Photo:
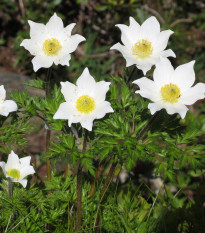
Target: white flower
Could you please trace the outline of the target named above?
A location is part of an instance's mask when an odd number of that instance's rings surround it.
[[[60,105],[58,110],[55,114],[53,118],[56,119],[68,119],[69,127],[73,123],[80,122],[83,128],[85,128],[90,131],[92,130],[93,120],[95,119],[99,119],[104,117],[106,113],[113,112],[113,110],[109,102],[105,101],[106,93],[109,89],[110,82],[101,81],[96,83],[94,79],[90,74],[88,68],[85,68],[82,74],[78,79],[75,85],[69,82],[61,82],[62,87],[61,91],[66,101]]]
[[[174,70],[174,69],[169,60],[165,58],[161,58],[154,71],[153,76],[154,81],[151,80],[145,77],[139,79],[132,82],[139,86],[140,90],[135,92],[140,94],[142,97],[147,98],[154,102],[149,104],[148,107],[152,114],[164,108],[168,114],[180,113],[181,118],[184,118],[188,109],[185,105],[190,105],[194,104],[197,100],[205,98],[205,83],[199,83],[192,87],[195,81],[195,73],[193,68],[195,61],[192,61],[178,67]]]
[[[53,62],[57,65],[60,64],[69,66],[69,61],[71,58],[70,52],[71,53],[75,51],[79,43],[85,40],[83,36],[77,34],[71,36],[71,32],[75,25],[75,23],[70,24],[64,28],[63,23],[60,17],[58,17],[55,12],[54,14],[50,19],[46,25],[39,23],[34,22],[29,20],[28,22],[30,26],[30,35],[31,39],[27,39],[23,40],[20,46],[22,46],[26,49],[33,55],[35,56],[32,61],[35,73],[39,68],[43,67],[48,68],[52,66]]]
[[[31,174],[34,174],[35,172],[34,168],[30,164],[31,157],[29,156],[19,159],[18,155],[16,155],[12,150],[8,157],[7,163],[3,162],[0,162],[0,166],[2,167],[3,172],[6,177],[11,179],[12,182],[17,182],[22,184],[24,188],[26,187],[27,183],[27,179],[23,179],[27,176]]]
[[[12,100],[5,100],[6,96],[6,90],[4,89],[4,85],[1,85],[0,88],[0,115],[7,116],[8,116],[10,112],[17,111],[17,104]]]
[[[159,56],[166,57],[170,57],[168,56],[176,57],[174,53],[171,49],[165,50],[170,36],[174,31],[168,30],[160,32],[160,25],[156,18],[152,16],[145,21],[141,26],[136,22],[134,18],[130,17],[130,26],[119,24],[115,25],[120,28],[122,34],[121,36],[121,40],[124,45],[117,43],[109,49],[115,49],[121,52],[126,61],[126,67],[130,66],[134,64],[138,67],[137,68],[142,70],[145,76],[147,71],[151,69],[151,67],[159,61]]]

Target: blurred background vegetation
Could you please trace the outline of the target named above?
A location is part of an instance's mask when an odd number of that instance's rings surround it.
[[[154,15],[160,23],[162,30],[171,29],[175,33],[171,36],[167,48],[171,48],[176,54],[177,59],[170,59],[174,67],[196,59],[195,69],[197,81],[205,82],[205,2],[198,0],[158,0],[154,1],[148,0],[144,1],[132,0],[101,0],[97,1],[89,0],[51,0],[47,1],[37,0],[0,0],[0,71],[7,71],[35,78],[45,78],[46,69],[41,69],[35,74],[31,62],[32,57],[27,50],[19,46],[23,39],[29,38],[29,29],[28,20],[40,23],[46,23],[55,11],[62,18],[65,26],[73,22],[77,24],[72,34],[78,33],[86,38],[72,55],[69,67],[54,66],[52,80],[59,85],[60,80],[67,80],[75,82],[85,67],[89,67],[90,72],[97,80],[112,75],[125,77],[132,68],[125,69],[125,61],[119,52],[110,50],[111,46],[120,41],[121,33],[116,24],[129,24],[129,16],[134,17],[140,24],[149,17]],[[162,137],[161,141],[155,140],[160,146],[169,147],[170,154],[166,155],[166,148],[159,152],[160,148],[144,159],[147,151],[156,149],[149,144],[141,145],[143,154],[139,156],[141,161],[137,161],[135,166],[127,164],[123,168],[129,171],[129,177],[125,183],[111,184],[109,197],[104,210],[105,224],[102,232],[117,232],[162,233],[167,232],[171,233],[180,232],[205,233],[204,202],[205,198],[204,165],[204,149],[205,111],[203,99],[190,108],[185,120],[180,121],[176,118],[163,113],[163,124],[160,118],[151,131],[161,130]],[[53,211],[41,208],[46,212],[45,216],[41,215],[38,220],[36,213],[28,212],[31,217],[28,224],[35,225],[41,217],[42,225],[51,224],[62,227],[58,220],[65,212],[56,212],[56,207],[54,204]],[[51,190],[58,185],[59,195],[51,197],[59,201],[61,196],[67,204],[65,192],[69,188],[69,176],[65,181],[58,177],[54,177],[52,182],[45,184],[45,190]],[[153,182],[155,169],[153,163],[156,159],[161,166],[157,167],[164,176],[163,182],[167,185],[162,192],[157,193],[160,188],[154,186],[163,181]],[[44,196],[38,190],[29,194],[34,203]],[[142,107],[142,115],[147,109],[147,101],[137,97]],[[85,206],[94,206],[94,201],[85,199]],[[23,198],[23,191],[18,191],[16,198]],[[71,189],[72,197],[71,202],[75,202],[75,191]],[[42,205],[50,205],[49,199],[45,198]],[[87,217],[89,222],[92,217],[92,212],[89,212],[89,207]],[[142,72],[137,71],[138,78],[143,77]],[[115,83],[118,78],[113,78],[113,90]],[[152,76],[153,68],[147,75]],[[151,115],[146,113],[146,121]],[[31,232],[41,232],[37,228]],[[36,131],[44,127],[43,123]],[[175,163],[179,157],[180,163]],[[150,140],[155,137],[154,132]],[[119,172],[117,168],[115,178]],[[124,82],[119,77],[120,83]],[[84,196],[88,195],[86,190]],[[32,223],[32,219],[37,219]]]

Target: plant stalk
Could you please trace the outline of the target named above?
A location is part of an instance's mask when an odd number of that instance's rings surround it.
[[[104,161],[100,163],[96,172],[96,176],[95,179],[92,184],[90,190],[89,195],[90,193],[90,197],[91,199],[94,193],[96,181],[100,178],[103,167],[105,163],[105,161]]]
[[[76,231],[79,231],[81,229],[82,221],[82,167],[80,162],[79,160],[79,164],[77,174],[77,218],[76,227]],[[85,132],[83,143],[83,147],[82,152],[84,156],[85,153],[87,140],[87,136],[88,132],[86,129]]]
[[[50,80],[52,69],[52,67],[50,67],[47,72],[45,83],[45,96],[46,98],[50,96]],[[47,127],[46,130],[46,155],[49,151],[50,143],[51,132],[48,125],[45,126]],[[50,181],[51,179],[51,170],[50,159],[48,158],[46,159],[47,175],[47,180]],[[46,124],[46,122],[44,123]]]
[[[12,182],[10,178],[8,180],[8,194],[10,198],[13,198],[12,189]]]
[[[127,80],[126,84],[129,84],[130,80],[131,81],[133,74],[134,76],[135,71],[137,68],[135,65],[132,70],[130,75],[129,76],[128,80]]]
[[[107,190],[112,178],[114,172],[117,165],[117,162],[113,162],[111,166],[106,179],[101,192],[100,197],[100,206],[98,211],[95,225],[96,227],[95,233],[99,233],[100,231],[99,224],[100,226],[100,219],[101,205],[103,201],[104,196]]]

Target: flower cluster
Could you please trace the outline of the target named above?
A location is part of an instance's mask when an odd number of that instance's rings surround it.
[[[128,26],[121,24],[116,25],[122,31],[121,40],[123,44],[118,43],[110,48],[121,52],[126,61],[126,67],[133,65],[144,72],[144,76],[154,64],[156,67],[153,74],[153,81],[145,77],[136,80],[132,83],[139,85],[137,86],[141,89],[135,92],[145,98],[149,99],[154,103],[149,103],[148,107],[152,114],[164,108],[168,114],[180,113],[181,118],[184,118],[188,109],[185,105],[190,105],[200,99],[205,98],[205,84],[201,83],[193,86],[195,80],[194,65],[194,61],[189,62],[174,69],[167,57],[176,57],[174,52],[170,49],[164,50],[167,46],[169,38],[173,31],[170,30],[160,31],[160,25],[156,18],[152,16],[145,21],[141,26],[136,22],[134,18],[130,17],[130,25]],[[61,82],[61,91],[66,101],[61,103],[57,111],[53,117],[55,119],[67,119],[69,127],[73,123],[80,123],[82,127],[90,131],[92,130],[94,120],[102,118],[108,113],[114,112],[110,103],[105,100],[107,92],[111,83],[103,81],[97,82],[90,74],[88,68],[85,68],[82,74],[78,79],[75,85],[70,82]],[[82,36],[77,34],[71,36],[71,32],[75,25],[74,22],[64,28],[62,20],[54,13],[46,25],[34,22],[29,20],[30,30],[30,39],[24,39],[20,45],[29,51],[34,57],[32,60],[34,72],[43,67],[46,68],[52,67],[53,63],[56,65],[60,64],[69,66],[70,54],[75,51],[79,43],[86,39]],[[34,169],[30,164],[30,156],[20,159],[12,150],[8,157],[7,163],[0,162],[3,172],[7,178],[14,182],[20,182],[25,188],[27,184],[26,176],[35,173]],[[3,85],[0,88],[0,115],[7,116],[10,112],[17,111],[17,106],[15,102],[11,100],[5,100],[6,92]]]
[[[145,21],[141,26],[130,16],[130,27],[122,24],[115,25],[119,27],[122,33],[121,38],[124,45],[118,43],[111,47],[111,49],[115,49],[121,52],[126,61],[126,66],[136,65],[137,68],[142,70],[144,74],[154,65],[156,66],[153,75],[153,81],[145,77],[136,80],[132,83],[139,85],[140,90],[135,92],[143,97],[147,98],[154,102],[149,104],[148,107],[152,114],[164,108],[167,112],[169,114],[179,113],[182,118],[184,118],[188,109],[185,105],[190,105],[196,102],[197,100],[205,98],[205,84],[199,83],[193,87],[192,86],[195,80],[195,75],[193,67],[194,61],[188,63],[180,66],[174,69],[167,57],[176,57],[174,52],[171,49],[165,50],[170,35],[174,33],[170,30],[160,32],[160,25],[156,18],[152,16]]]

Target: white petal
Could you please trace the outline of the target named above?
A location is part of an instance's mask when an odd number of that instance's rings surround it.
[[[137,33],[139,31],[140,27],[139,23],[137,23],[137,22],[133,17],[129,17],[130,24],[130,28],[133,32]]]
[[[151,80],[145,77],[138,79],[133,82],[133,83],[138,85],[140,89],[141,90],[134,92],[140,94],[142,97],[147,98],[155,102],[160,100],[160,90],[158,86]]]
[[[160,32],[158,36],[157,40],[154,47],[154,50],[160,51],[164,50],[167,46],[170,35],[174,33],[174,32],[170,30],[166,30],[161,32]]]
[[[39,69],[43,67],[46,68],[48,68],[52,66],[53,62],[53,58],[48,56],[42,55],[38,55],[36,56],[32,59],[33,67],[33,68],[35,72]]]
[[[0,103],[3,103],[6,97],[6,91],[3,84],[2,86],[1,84],[0,89]]]
[[[182,119],[185,117],[186,113],[189,109],[183,104],[178,102],[179,103],[170,104],[172,103],[167,103],[163,101],[159,101],[155,103],[150,103],[148,106],[149,110],[150,108],[151,114],[153,114],[157,111],[161,110],[163,107],[167,112],[167,113],[171,115],[177,113],[179,113]]]
[[[27,50],[33,55],[36,55],[42,52],[42,50],[39,44],[36,40],[30,39],[24,39],[20,45],[21,46],[22,46]]]
[[[66,102],[62,103],[61,103],[57,111],[53,117],[53,119],[69,119],[70,114],[71,116],[70,108],[71,106]]]
[[[159,62],[156,65],[156,69],[154,70],[153,77],[154,81],[160,88],[166,84],[169,84],[171,81],[171,77],[174,72],[174,71],[173,67],[168,59],[164,58],[160,58]]]
[[[195,73],[193,68],[195,61],[192,61],[190,62],[177,67],[172,75],[172,82],[178,85],[182,93],[186,90],[190,88],[193,84],[195,80]]]
[[[152,16],[149,18],[142,24],[140,30],[142,39],[143,38],[152,38],[158,36],[158,35],[160,32],[160,25],[156,18],[153,16]]]
[[[65,27],[64,31],[67,36],[70,37],[71,35],[71,33],[76,24],[77,23],[71,23],[73,24],[69,24],[69,25]]]
[[[92,129],[93,123],[93,119],[85,119],[87,120],[83,120],[80,122],[82,127],[88,130],[89,131],[93,130]]]
[[[25,188],[27,185],[27,181],[28,183],[27,179],[24,179],[19,181],[15,181],[13,182],[18,182],[19,183]]]
[[[35,172],[34,168],[32,167],[34,166],[27,166],[23,167],[20,171],[20,179],[18,180],[21,180],[27,176],[31,174],[34,174]]]
[[[170,57],[174,57],[175,59],[176,56],[174,52],[170,49],[166,50],[165,50],[161,52],[160,51],[160,56],[164,57],[165,58]]]
[[[56,65],[60,64],[64,66],[65,65],[69,66],[70,65],[69,62],[70,58],[71,60],[71,55],[69,54],[65,54],[64,56],[60,57],[57,56],[55,60],[54,61],[55,65]]]
[[[195,103],[197,100],[205,98],[205,84],[203,83],[199,83],[197,84],[193,87],[192,87],[186,91],[182,93],[179,101],[184,104],[186,105],[190,105]]]
[[[163,103],[162,105],[161,101],[160,101],[153,103],[149,103],[148,106],[148,110],[149,108],[152,115],[156,112],[164,108]]]
[[[80,42],[87,40],[82,36],[77,34],[74,35],[72,35],[68,41],[65,47],[65,50],[67,53],[71,53],[75,51]]]
[[[62,85],[61,91],[64,96],[65,100],[68,102],[74,101],[73,100],[73,96],[75,95],[76,91],[76,86],[73,84],[67,81],[65,82],[61,82],[61,87]]]
[[[18,108],[16,103],[12,100],[8,100],[4,101],[0,106],[0,115],[7,116],[8,116],[10,112],[17,111]]]
[[[5,167],[6,171],[7,171],[13,168],[19,168],[19,158],[17,154],[15,154],[12,150],[11,152],[8,156],[8,159],[6,165],[5,163]]]
[[[142,65],[137,65],[137,68],[143,71],[143,73],[145,76],[148,70],[149,72],[150,68],[151,70],[152,64],[147,63],[146,65],[146,62],[144,66]]]
[[[35,38],[42,37],[42,34],[45,34],[46,30],[46,29],[45,25],[40,23],[36,23],[30,20],[28,20],[28,22],[30,26],[30,36],[31,38]]]
[[[110,82],[100,81],[101,82],[97,82],[96,85],[95,90],[96,88],[96,93],[95,100],[98,101],[100,100],[101,101],[105,100],[107,91],[109,90],[109,85],[111,84]]]
[[[63,30],[64,26],[63,28],[63,22],[61,18],[56,15],[56,13],[53,13],[55,14],[51,17],[46,25],[46,28],[48,32],[57,33],[58,33]]]
[[[114,112],[114,111],[111,106],[109,102],[105,101],[101,102],[103,103],[99,103],[96,107],[95,112],[95,118],[98,119],[102,118],[107,114],[105,113],[110,113]]]
[[[133,56],[131,53],[131,52],[127,47],[122,45],[119,43],[118,43],[114,45],[109,49],[113,50],[113,49],[117,50],[122,53],[123,56],[126,61],[126,67],[128,67],[132,65],[137,63],[137,61]]]
[[[123,24],[118,24],[114,26],[117,26],[121,31],[121,40],[123,44],[131,48],[131,47],[138,39],[137,35],[138,31],[136,31],[132,28],[134,27],[129,27]]]
[[[30,165],[31,156],[27,156],[25,157],[24,157],[20,159],[21,167],[28,166]]]
[[[78,87],[78,88],[82,90],[83,93],[84,89],[86,91],[91,89],[91,90],[95,88],[96,83],[94,78],[90,75],[88,68],[85,68],[83,72],[79,78],[77,80],[76,84]]]
[[[189,110],[185,105],[178,102],[178,103],[173,104],[169,103],[171,104],[166,104],[166,107],[165,108],[168,114],[170,114],[179,113],[182,119],[185,117],[187,111]]]

